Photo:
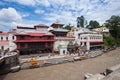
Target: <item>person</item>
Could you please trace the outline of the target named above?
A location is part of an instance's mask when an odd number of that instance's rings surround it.
[[[78,56],[80,56],[81,52],[81,50],[78,51]]]
[[[2,58],[5,54],[5,52],[3,51],[1,51],[1,56]]]
[[[51,56],[50,52],[48,55],[48,58],[52,57]]]
[[[70,53],[71,52],[67,51],[67,55],[70,55]]]

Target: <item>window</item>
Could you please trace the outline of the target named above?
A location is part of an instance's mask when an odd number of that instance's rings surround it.
[[[86,42],[84,44],[86,47]]]
[[[22,42],[20,45],[21,48],[24,48],[25,46],[24,42],[23,44]]]
[[[20,36],[20,40],[24,40],[26,38],[24,36]]]
[[[13,41],[14,40],[14,36],[12,36]]]
[[[49,40],[52,38],[49,36],[48,39]]]
[[[6,37],[6,40],[8,40],[8,37]]]
[[[82,41],[82,36],[81,39]]]
[[[34,37],[35,36],[30,37],[33,39]]]
[[[1,40],[3,40],[3,37],[1,37]]]
[[[4,50],[4,46],[1,46],[1,49]]]
[[[51,43],[48,43],[49,48],[51,45]]]
[[[85,36],[84,39],[87,39]]]

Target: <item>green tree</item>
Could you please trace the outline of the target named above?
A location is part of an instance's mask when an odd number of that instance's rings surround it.
[[[106,24],[106,28],[107,26],[110,30],[111,35],[115,38],[117,44],[119,45],[120,43],[120,16],[111,16],[111,18],[110,19],[106,21],[105,26]]]
[[[64,28],[68,30],[71,30],[71,28],[75,27],[70,24],[69,24],[64,27]]]
[[[115,40],[112,36],[104,36],[103,34],[103,38],[104,44],[107,48],[112,47],[115,45],[116,45]]]
[[[99,23],[99,22],[92,20],[88,23],[90,24],[86,27],[91,29],[95,28],[98,28],[100,26]]]
[[[85,20],[84,16],[80,16],[82,17],[77,17],[77,27],[84,27]]]

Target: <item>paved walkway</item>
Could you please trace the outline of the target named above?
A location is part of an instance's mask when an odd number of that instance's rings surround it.
[[[50,59],[63,58],[67,56],[68,55],[56,55],[52,56],[45,56],[41,57],[37,56],[37,60],[46,60]],[[31,60],[32,56],[31,58],[20,58],[20,63],[21,63]]]

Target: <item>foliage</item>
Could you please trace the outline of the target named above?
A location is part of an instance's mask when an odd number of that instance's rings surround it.
[[[119,43],[120,45],[120,40],[119,42],[120,38],[120,16],[111,16],[111,18],[110,19],[106,21],[105,26],[109,28],[110,30],[110,34],[111,32],[112,37],[114,37],[118,45]]]
[[[70,24],[69,24],[64,27],[64,28],[68,30],[71,30],[71,28],[75,27]]]
[[[77,17],[77,27],[84,27],[85,20],[84,16],[80,16],[82,17]]]
[[[90,24],[86,27],[91,29],[95,28],[98,28],[100,26],[99,23],[99,22],[92,20],[88,23]]]
[[[116,45],[115,39],[111,36],[104,36],[103,34],[103,37],[104,45],[108,47],[112,47],[112,46]]]
[[[0,50],[0,54],[2,52],[1,48]]]

